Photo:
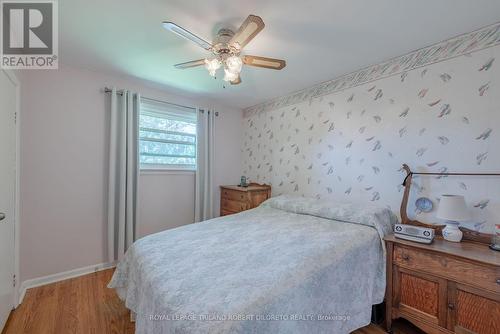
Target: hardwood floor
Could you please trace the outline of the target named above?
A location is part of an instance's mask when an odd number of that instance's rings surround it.
[[[11,315],[4,330],[3,334],[52,334],[91,333],[100,334],[115,333],[123,334],[134,333],[134,325],[130,322],[129,313],[112,289],[108,289],[106,286],[112,276],[113,270],[107,270],[28,290],[23,302]]]
[[[134,334],[134,325],[130,320],[130,314],[113,290],[106,287],[113,273],[111,269],[28,290],[23,302],[16,310],[12,312],[2,334],[70,334],[74,333],[83,334]],[[370,325],[354,332],[353,334],[382,334],[387,332],[374,325]],[[399,334],[416,334],[416,332],[396,323],[394,333]]]

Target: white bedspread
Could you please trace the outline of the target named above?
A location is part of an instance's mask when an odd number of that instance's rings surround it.
[[[118,265],[109,287],[115,289],[128,308],[137,314],[136,334],[189,333],[346,333],[370,323],[371,304],[382,302],[385,289],[385,252],[381,238],[390,231],[397,218],[387,209],[355,204],[321,202],[311,199],[281,196],[269,200],[258,208],[238,214],[189,225],[148,236],[136,241]]]

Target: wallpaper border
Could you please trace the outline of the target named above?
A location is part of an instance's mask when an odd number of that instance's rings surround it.
[[[460,35],[426,47],[416,50],[404,55],[396,57],[384,62],[366,67],[362,69],[299,91],[244,109],[243,114],[245,118],[258,113],[276,109],[309,100],[313,98],[329,94],[402,73],[418,68],[495,46],[500,44],[500,22],[484,27],[472,32]]]

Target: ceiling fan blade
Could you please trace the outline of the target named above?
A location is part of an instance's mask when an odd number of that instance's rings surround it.
[[[228,45],[230,45],[239,50],[240,50],[252,40],[265,26],[263,20],[258,16],[253,15],[249,15],[246,19],[242,24],[239,29],[231,39]]]
[[[237,85],[241,83],[242,81],[241,82],[241,78],[238,74],[238,77],[234,80],[230,82],[232,86],[233,85]]]
[[[163,22],[163,27],[168,30],[180,36],[197,44],[203,48],[207,50],[211,50],[212,49],[212,45],[203,39],[199,37],[187,30],[183,28],[172,22]]]
[[[243,63],[247,65],[252,66],[266,68],[271,69],[280,70],[286,66],[286,62],[287,61],[278,59],[263,57],[247,55],[243,57]]]
[[[196,60],[182,63],[176,64],[173,66],[179,69],[185,69],[203,65],[205,65],[205,59],[198,59],[200,60]]]

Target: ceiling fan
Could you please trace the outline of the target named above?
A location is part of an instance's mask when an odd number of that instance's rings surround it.
[[[260,67],[269,69],[280,70],[286,66],[286,62],[283,60],[257,56],[245,55],[241,55],[242,50],[265,26],[263,21],[259,16],[249,15],[240,27],[236,33],[229,29],[220,29],[217,34],[212,43],[210,43],[172,22],[163,22],[163,26],[168,30],[182,37],[195,43],[205,49],[212,52],[214,56],[211,59],[207,58],[186,62],[174,65],[177,69],[185,69],[204,65],[211,76],[215,77],[217,70],[223,66],[224,70],[224,80],[234,85],[241,83],[240,73],[244,64],[249,66]]]

